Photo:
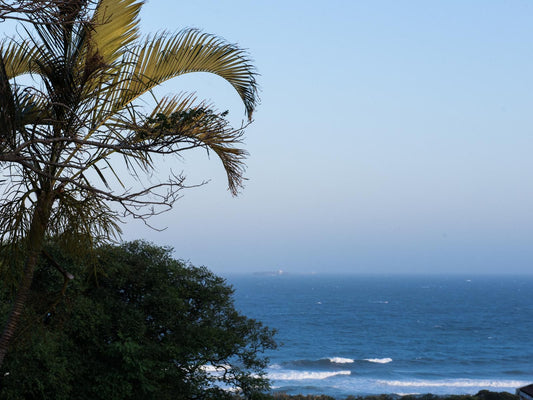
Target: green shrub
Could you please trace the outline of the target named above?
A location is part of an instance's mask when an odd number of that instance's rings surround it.
[[[258,322],[242,315],[234,309],[232,288],[205,268],[197,268],[172,258],[171,250],[136,241],[118,246],[101,247],[95,257],[96,264],[86,264],[63,258],[52,246],[49,250],[55,260],[76,277],[57,306],[50,308],[51,303],[60,298],[61,276],[49,263],[43,262],[36,273],[30,305],[24,319],[26,326],[31,326],[18,339],[5,361],[1,395],[2,399],[174,399],[221,399],[234,397],[227,389],[238,389],[242,397],[255,398],[269,386],[263,371],[269,361],[264,356],[264,350],[275,348],[273,332]],[[209,372],[205,366],[219,366],[226,374]],[[4,300],[9,301],[8,295],[4,292]]]

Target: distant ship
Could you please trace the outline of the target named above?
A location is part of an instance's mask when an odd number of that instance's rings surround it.
[[[273,271],[269,271],[255,272],[254,275],[263,276],[277,276],[284,275],[287,273],[280,269],[279,270]]]

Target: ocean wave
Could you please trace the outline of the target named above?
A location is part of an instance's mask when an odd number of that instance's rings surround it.
[[[296,360],[284,362],[283,361],[282,366],[291,368],[295,367],[308,369],[306,368],[330,368],[334,367],[339,364],[351,364],[355,362],[353,359],[341,357],[332,357],[328,358],[319,359],[311,360]]]
[[[328,358],[328,359],[331,363],[342,364],[347,364],[356,362],[353,359],[340,357],[331,357],[333,358]]]
[[[286,368],[295,368],[293,367],[302,368],[327,368],[327,369],[336,367],[334,366],[340,364],[346,365],[349,364],[359,364],[367,362],[381,364],[386,364],[391,362],[394,360],[391,358],[370,358],[354,360],[355,359],[344,357],[331,357],[327,358],[311,360],[295,360],[283,362],[281,365]]]
[[[369,361],[367,362],[383,364],[389,363],[393,361],[392,358],[371,358],[367,359],[364,359],[364,361]]]
[[[282,372],[268,372],[268,378],[275,381],[286,380],[320,380],[325,379],[336,376],[345,375],[350,375],[352,371],[343,371],[323,372],[301,371],[286,370]]]
[[[524,386],[531,383],[527,381],[505,380],[483,380],[461,379],[455,380],[424,380],[402,381],[396,380],[392,381],[384,380],[378,380],[377,383],[384,385],[398,387],[418,387],[429,388],[448,387],[467,388],[471,387],[492,388],[514,388]]]

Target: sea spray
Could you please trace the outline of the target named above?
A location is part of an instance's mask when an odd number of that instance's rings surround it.
[[[389,363],[393,361],[392,358],[367,358],[369,359],[364,359],[364,361],[367,361],[372,363],[385,364]]]

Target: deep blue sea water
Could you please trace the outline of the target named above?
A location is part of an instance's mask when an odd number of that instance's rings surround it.
[[[372,276],[230,276],[227,281],[235,287],[235,300],[237,308],[249,317],[255,318],[278,330],[277,339],[283,346],[269,354],[271,364],[268,370],[274,389],[292,394],[326,394],[341,398],[348,395],[388,393],[420,393],[451,394],[474,393],[482,389],[513,392],[516,388],[533,382],[533,277],[506,277]]]

